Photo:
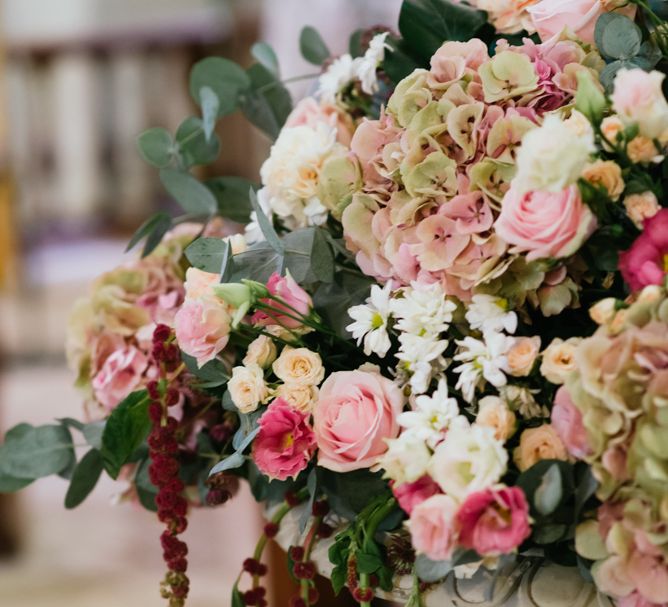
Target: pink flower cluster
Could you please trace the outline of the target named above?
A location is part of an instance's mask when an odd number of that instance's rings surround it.
[[[638,237],[629,250],[620,255],[619,265],[622,275],[633,291],[638,291],[649,285],[660,285],[664,283],[668,268],[666,260],[668,259],[668,209],[662,209],[654,216],[645,220],[642,234]]]

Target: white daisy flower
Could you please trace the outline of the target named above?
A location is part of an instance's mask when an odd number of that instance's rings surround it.
[[[365,304],[351,307],[348,311],[348,315],[355,321],[345,328],[357,341],[358,345],[364,341],[364,352],[368,357],[372,352],[383,358],[391,347],[388,331],[388,323],[391,313],[392,282],[388,281],[383,288],[377,285],[372,286],[370,295]]]
[[[456,304],[446,298],[443,288],[439,282],[429,285],[415,282],[402,290],[403,297],[391,301],[394,316],[398,319],[396,327],[399,331],[416,335],[437,335],[446,331],[452,321],[453,313],[456,309]]]
[[[465,316],[471,328],[475,330],[480,330],[484,333],[495,331],[496,332],[505,331],[511,334],[515,332],[518,320],[515,311],[508,311],[508,300],[490,295],[478,294],[473,296],[472,301],[469,306]]]
[[[368,48],[363,57],[355,61],[355,69],[356,77],[360,80],[362,89],[364,93],[371,95],[378,91],[377,69],[384,59],[385,55],[385,50],[390,48],[386,41],[389,32],[384,32],[374,36],[370,42]]]
[[[340,56],[332,62],[324,73],[319,77],[318,84],[318,93],[323,100],[330,103],[334,103],[340,91],[356,78],[359,61],[352,58],[351,54],[345,54]]]

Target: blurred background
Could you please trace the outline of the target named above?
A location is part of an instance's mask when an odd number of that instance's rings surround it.
[[[171,130],[196,110],[187,92],[187,74],[192,63],[207,55],[220,54],[244,64],[251,62],[247,51],[255,40],[267,40],[277,50],[284,76],[296,76],[314,71],[299,57],[298,36],[303,25],[315,25],[334,53],[345,52],[349,33],[358,28],[382,24],[396,27],[400,0],[5,0],[0,0],[0,433],[20,421],[42,424],[56,417],[81,416],[80,400],[64,361],[63,346],[68,309],[94,276],[119,265],[128,237],[149,214],[161,208],[170,209],[155,172],[138,157],[134,138],[148,126],[163,126]],[[0,496],[0,606],[5,607],[102,607],[124,605],[149,607],[162,605],[157,589],[163,570],[158,539],[160,528],[153,516],[126,504],[114,504],[123,486],[105,481],[75,513],[62,507],[66,484],[58,479],[45,479],[16,496]],[[229,589],[244,558],[250,554],[261,526],[260,512],[244,491],[233,502],[217,510],[194,512],[186,538],[190,546],[191,606],[228,605]],[[268,151],[268,143],[239,116],[229,116],[219,126],[223,150],[214,173],[257,178],[258,168]],[[307,92],[308,82],[292,87],[295,99]]]

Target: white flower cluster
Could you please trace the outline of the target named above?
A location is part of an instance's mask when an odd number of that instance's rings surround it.
[[[366,52],[362,57],[354,58],[349,54],[342,55],[332,62],[326,71],[320,76],[318,84],[318,93],[323,100],[330,103],[334,103],[339,93],[354,80],[358,80],[364,93],[371,95],[378,91],[377,69],[384,59],[385,51],[388,47],[386,41],[388,32],[384,32],[373,37]]]

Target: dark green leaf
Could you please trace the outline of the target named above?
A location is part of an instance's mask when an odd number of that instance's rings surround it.
[[[218,214],[235,222],[246,224],[250,221],[250,215],[252,208],[249,196],[249,192],[252,188],[255,192],[259,189],[259,185],[244,178],[231,176],[229,177],[218,177],[207,181],[206,184],[213,193],[217,200],[218,206]]]
[[[453,567],[451,561],[434,561],[430,559],[423,554],[419,554],[416,558],[415,565],[415,570],[418,577],[423,581],[429,583],[434,583],[439,581],[446,577]]]
[[[341,591],[346,584],[347,576],[347,570],[345,566],[338,566],[333,569],[331,576],[331,581],[332,587],[334,594],[338,596]]]
[[[196,359],[182,352],[182,359],[190,373],[206,384],[211,388],[220,386],[224,384],[228,381],[229,377],[224,365],[220,360],[214,359],[206,363],[202,367],[198,367]]]
[[[383,566],[383,561],[377,555],[363,552],[357,552],[357,569],[360,574],[370,574],[374,573]]]
[[[170,169],[163,169],[160,173],[160,178],[164,186],[169,193],[180,205],[186,212],[199,216],[209,216],[215,214],[217,207],[217,203],[215,198],[211,191],[204,185],[188,173],[183,172]]]
[[[146,257],[159,245],[167,231],[171,230],[172,224],[172,219],[166,212],[158,212],[143,223],[133,236],[127,246],[126,251],[130,250],[146,237],[146,241],[142,253],[142,257]]]
[[[388,492],[387,482],[383,479],[380,473],[373,474],[367,470],[362,470],[345,473],[336,473],[323,468],[317,468],[319,486],[328,499],[333,511],[347,519],[351,520],[367,506],[369,502]]]
[[[629,60],[640,52],[642,41],[642,33],[639,27],[629,18],[617,12],[608,12],[603,14],[597,19],[595,30],[595,39],[598,50],[608,59]]]
[[[218,157],[220,150],[220,141],[217,135],[213,134],[207,139],[206,132],[206,128],[203,120],[197,117],[190,117],[185,119],[177,129],[176,136],[178,147],[183,164],[187,167],[198,165],[206,165],[212,163]]]
[[[421,66],[411,55],[411,51],[406,46],[405,42],[390,35],[386,40],[386,42],[390,48],[383,63],[383,69],[394,84],[398,84],[403,79]]]
[[[650,40],[646,40],[641,46],[639,53],[635,56],[631,60],[634,65],[644,70],[648,71],[654,68],[661,59],[662,55],[661,50]]]
[[[524,492],[531,507],[532,515],[536,518],[544,517],[536,502],[536,495],[543,485],[545,475],[550,473],[553,479],[556,473],[550,471],[553,466],[558,467],[561,481],[561,496],[571,496],[574,490],[573,479],[573,466],[571,463],[559,460],[542,460],[518,476],[516,483]]]
[[[305,26],[300,33],[299,45],[302,56],[309,62],[315,65],[321,65],[329,58],[331,54],[327,46],[316,29],[310,26]]]
[[[350,307],[363,303],[368,296],[372,282],[368,277],[350,271],[335,272],[334,282],[321,285],[314,294],[314,302],[316,310],[341,337],[349,339],[350,335],[345,328],[351,322],[347,312]]]
[[[576,465],[576,471],[583,470],[576,484],[575,501],[575,520],[579,520],[583,509],[588,500],[593,496],[598,488],[599,484],[595,477],[593,475],[590,466],[583,464],[582,466]]]
[[[3,494],[16,492],[24,488],[34,481],[31,479],[22,479],[13,477],[0,470],[0,494]],[[0,457],[2,457],[2,448],[0,448]]]
[[[218,238],[198,238],[191,243],[185,250],[186,259],[195,267],[206,272],[215,273],[221,273],[223,262],[228,254],[229,243]]]
[[[83,502],[96,485],[103,470],[103,462],[100,452],[96,449],[91,449],[81,459],[74,469],[69,487],[65,497],[65,507],[69,509],[74,508]]]
[[[237,108],[240,94],[250,87],[250,81],[245,71],[238,65],[232,61],[219,57],[208,57],[195,64],[190,73],[190,92],[195,101],[201,106],[202,102],[200,94],[203,87],[210,87],[219,99],[218,117],[233,113]]]
[[[144,441],[149,432],[151,424],[148,414],[148,408],[150,400],[145,389],[131,394],[113,410],[107,421],[103,432],[101,454],[104,462],[104,466],[110,476],[115,479],[118,475],[122,466],[128,462],[135,451]]]
[[[243,96],[242,110],[247,119],[266,134],[273,140],[277,138],[280,131],[292,109],[292,100],[290,94],[283,84],[268,70],[260,64],[255,64],[248,69],[248,75],[251,81],[251,89]]]
[[[235,586],[232,592],[231,607],[244,607],[245,603],[241,594],[239,590]]]
[[[63,418],[57,418],[56,422],[57,421],[71,430],[72,429],[79,431],[83,431],[84,423],[76,419],[69,417]]]
[[[362,39],[364,31],[363,29],[358,29],[352,33],[349,39],[348,51],[350,55],[354,58],[362,56],[364,53],[362,46]]]
[[[258,42],[252,46],[251,53],[255,59],[273,75],[277,78],[280,78],[279,66],[278,59],[275,52],[271,46],[264,42]]]
[[[215,128],[220,103],[216,94],[212,88],[208,86],[203,86],[200,91],[199,96],[201,103],[203,127],[206,139],[210,140]]]
[[[564,538],[568,530],[567,524],[544,524],[535,526],[534,527],[531,539],[538,544],[544,545],[554,543]]]
[[[553,464],[548,469],[543,476],[540,484],[536,490],[534,496],[534,503],[536,508],[542,515],[547,516],[553,513],[557,508],[561,502],[563,497],[563,484],[560,469],[557,465]]]
[[[334,254],[330,245],[325,231],[320,228],[310,227],[291,232],[284,237],[283,242],[285,259],[284,264],[298,283],[332,282],[334,278]]]
[[[249,196],[252,207],[256,215],[257,221],[263,234],[267,242],[275,252],[281,255],[284,253],[284,246],[277,234],[272,223],[264,212],[259,203],[255,192],[251,189],[249,192]]]
[[[163,168],[168,166],[172,161],[174,156],[175,150],[174,142],[169,131],[160,127],[155,127],[147,130],[140,134],[137,140],[137,147],[143,159],[150,164],[158,168]]]

